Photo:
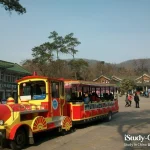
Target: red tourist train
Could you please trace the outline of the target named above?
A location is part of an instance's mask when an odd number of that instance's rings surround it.
[[[79,124],[89,122],[103,118],[104,118],[108,121],[112,120],[112,115],[119,111],[118,100],[116,92],[116,87],[112,84],[102,84],[94,82],[83,81],[75,80],[57,79],[41,76],[34,75],[25,77],[17,81],[18,87],[18,100],[17,104],[12,97],[8,98],[6,104],[0,104],[0,141],[1,147],[4,147],[6,141],[9,141],[11,148],[15,150],[17,149],[21,149],[27,144],[33,144],[34,142],[33,134],[40,132],[57,128],[61,132],[64,134],[69,131],[73,130],[75,124]]]

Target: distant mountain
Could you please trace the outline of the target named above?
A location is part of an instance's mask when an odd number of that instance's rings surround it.
[[[116,64],[115,65],[119,67],[123,67],[129,69],[130,69],[139,68],[137,67],[141,68],[143,64],[144,69],[145,68],[148,68],[150,71],[150,58],[146,58],[148,59],[137,59],[129,60]],[[102,60],[87,59],[81,58],[76,58],[79,59],[83,59],[89,63],[89,65],[93,65]],[[72,59],[67,59],[67,61],[69,61]],[[105,62],[105,64],[111,64],[106,62]],[[112,65],[114,65],[113,63]]]
[[[118,64],[117,65],[117,66],[122,67],[129,68],[130,69],[139,68],[137,67],[141,68],[141,67],[150,69],[150,58],[146,58],[148,59],[137,59],[129,60],[122,62]]]

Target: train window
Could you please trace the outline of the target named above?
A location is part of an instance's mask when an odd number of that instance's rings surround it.
[[[46,86],[44,81],[31,81],[29,82],[25,82],[20,84],[20,96],[31,96],[31,99],[34,100],[41,100],[45,99],[46,95]]]
[[[69,101],[71,98],[71,89],[69,88],[65,88],[65,96],[67,101]]]
[[[52,82],[51,85],[52,93],[52,97],[55,98],[59,98],[59,82]]]

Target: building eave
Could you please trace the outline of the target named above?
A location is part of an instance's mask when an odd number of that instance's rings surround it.
[[[108,80],[110,81],[111,79],[103,75],[100,76],[92,81],[96,81],[102,77],[103,77]]]

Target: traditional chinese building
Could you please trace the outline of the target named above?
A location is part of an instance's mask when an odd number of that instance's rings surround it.
[[[148,91],[146,90],[150,89],[150,76],[147,74],[143,74],[143,75],[135,79],[135,82],[137,86],[139,89],[140,90]]]
[[[122,79],[116,76],[111,76],[111,83],[116,84],[118,86],[120,86],[120,84],[122,80]]]
[[[9,62],[1,60],[0,61],[0,99],[6,99],[7,97],[12,96],[16,99],[17,99],[17,85],[15,81],[20,78],[27,75],[28,75],[32,74],[26,70],[22,67],[16,63]]]
[[[110,84],[108,83],[112,84],[116,84],[117,92],[118,92],[120,84],[122,80],[123,79],[117,78],[119,77],[113,76],[108,77],[103,75],[100,76],[92,81],[101,83]]]
[[[102,75],[100,76],[92,81],[96,82],[103,83],[104,83],[108,84],[107,83],[117,84],[115,85],[120,85],[120,82],[123,80],[118,77],[114,76],[111,76],[109,77]]]
[[[103,75],[100,76],[92,81],[95,81],[93,82],[106,83],[110,83],[111,79]]]
[[[121,81],[124,79],[130,79],[135,81],[136,89],[138,91],[146,91],[150,92],[150,75],[146,74],[141,75],[143,76],[135,77],[131,76],[133,77],[125,77],[122,79],[116,76],[112,76],[108,77],[104,75],[102,75],[95,79],[93,81],[101,83],[107,83],[105,84],[109,83],[116,84],[116,88],[117,86],[118,88],[119,89]]]

